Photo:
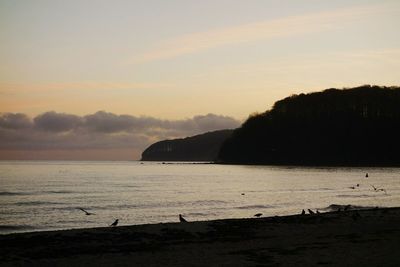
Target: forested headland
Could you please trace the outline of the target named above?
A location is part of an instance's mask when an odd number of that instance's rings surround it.
[[[346,89],[328,89],[321,92],[293,95],[275,103],[271,109],[263,113],[250,116],[240,128],[236,129],[221,147],[218,157],[220,163],[247,164],[320,165],[336,165],[361,166],[400,165],[400,87],[385,87],[364,85],[359,87]]]

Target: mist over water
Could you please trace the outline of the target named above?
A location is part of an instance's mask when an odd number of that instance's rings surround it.
[[[158,162],[84,162],[62,161],[0,161],[0,233],[108,226],[118,217],[121,225],[172,222],[178,221],[178,214],[182,214],[190,221],[230,218],[246,218],[260,212],[265,216],[296,214],[306,208],[325,210],[336,206],[349,204],[361,207],[381,207],[400,206],[400,168],[326,168],[222,165],[206,164],[162,164]],[[387,193],[374,191],[371,185],[386,189]],[[83,208],[95,214],[88,216],[78,209]],[[369,173],[369,177],[365,179],[365,173]],[[349,188],[358,185],[355,189]]]

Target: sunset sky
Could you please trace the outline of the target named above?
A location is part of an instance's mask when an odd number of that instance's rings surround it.
[[[339,88],[370,84],[391,86],[400,84],[400,1],[396,0],[275,0],[242,0],[164,1],[40,0],[30,1],[0,0],[0,159],[137,159],[144,148],[152,142],[166,138],[180,137],[212,130],[237,127],[252,112],[262,112],[270,108],[274,102],[291,94],[315,91],[333,87]]]

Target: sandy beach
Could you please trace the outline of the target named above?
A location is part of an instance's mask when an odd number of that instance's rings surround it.
[[[400,208],[380,208],[367,210],[334,212],[310,215],[297,215],[277,217],[221,220],[180,223],[170,223],[100,228],[25,233],[4,235],[0,236],[0,266],[7,266],[296,266],[400,266]]]

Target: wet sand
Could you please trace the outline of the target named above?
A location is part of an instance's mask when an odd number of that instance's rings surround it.
[[[221,220],[181,223],[171,223],[99,228],[0,235],[0,266],[297,266],[400,266],[400,208],[382,208],[365,210],[327,213],[311,215],[297,215],[278,217]]]

